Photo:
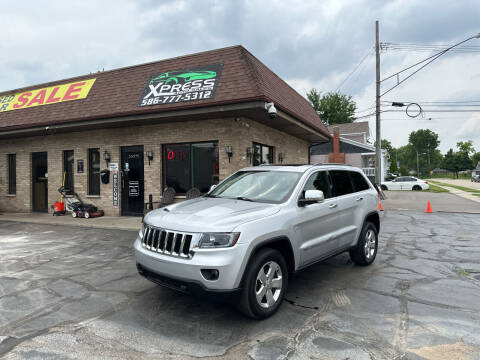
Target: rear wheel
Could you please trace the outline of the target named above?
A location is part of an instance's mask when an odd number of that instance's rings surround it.
[[[72,211],[72,217],[75,218],[77,217],[77,215],[76,211]]]
[[[279,251],[270,248],[266,248],[259,251],[254,257],[247,267],[244,281],[244,285],[239,306],[239,310],[248,316],[257,319],[264,319],[274,314],[278,309],[283,299],[288,283],[288,271],[286,263],[282,255]]]
[[[386,190],[388,190],[387,186],[385,185],[381,185],[381,189],[385,191]]]
[[[423,189],[418,185],[414,185],[412,189],[414,191],[420,191]]]
[[[87,210],[84,214],[84,218],[86,219],[90,218],[90,215],[88,211]]]
[[[370,222],[365,222],[362,229],[359,239],[355,248],[350,251],[350,257],[353,262],[358,265],[363,266],[367,266],[373,263],[376,257],[378,246],[378,233],[376,228],[374,224]]]

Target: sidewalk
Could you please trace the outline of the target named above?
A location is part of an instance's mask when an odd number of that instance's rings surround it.
[[[434,181],[430,182],[436,186],[437,186],[447,190],[451,193],[460,197],[462,197],[469,200],[480,203],[480,196],[476,196],[471,193],[451,187],[442,185],[439,184]]]
[[[75,226],[97,228],[127,230],[139,230],[141,226],[141,217],[118,217],[106,216],[88,219],[80,218],[73,218],[69,215],[61,216],[53,216],[52,214],[42,213],[0,213],[0,221],[9,221],[55,225]]]

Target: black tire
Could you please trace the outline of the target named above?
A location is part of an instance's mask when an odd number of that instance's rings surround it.
[[[367,266],[373,263],[376,257],[378,248],[378,232],[374,224],[370,222],[365,222],[361,232],[356,246],[350,252],[350,257],[353,262],[357,265],[362,266]],[[369,248],[369,257],[367,254],[366,244],[369,240],[370,235],[374,235],[374,245],[370,243]],[[373,253],[370,252],[374,249]]]
[[[388,190],[388,189],[386,185],[381,185],[381,188],[383,191]]]
[[[289,275],[287,265],[283,256],[279,251],[269,248],[264,248],[254,255],[247,266],[244,276],[243,283],[243,288],[238,308],[242,313],[249,317],[260,320],[267,318],[274,314],[280,306],[283,300],[288,284],[288,277]],[[264,307],[258,302],[256,292],[263,287],[258,287],[259,283],[258,276],[260,276],[260,271],[268,267],[269,264],[273,264],[272,269],[277,265],[281,271],[281,288],[273,288],[269,289],[268,287],[273,285],[272,279],[267,287],[263,301],[268,302],[266,298],[266,292],[270,291],[274,296],[278,296],[273,305],[263,304],[270,307]],[[278,275],[278,271],[275,273]],[[275,280],[278,280],[278,276]]]
[[[423,189],[418,185],[414,185],[412,188],[413,191],[420,191]]]

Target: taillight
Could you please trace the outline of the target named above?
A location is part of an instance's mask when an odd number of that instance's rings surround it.
[[[425,181],[425,184],[428,184],[428,181]]]

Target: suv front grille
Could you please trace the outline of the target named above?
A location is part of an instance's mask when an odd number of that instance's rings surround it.
[[[167,255],[184,258],[191,258],[190,247],[193,235],[180,232],[176,232],[150,226],[146,226],[142,242],[143,247],[151,251]]]

